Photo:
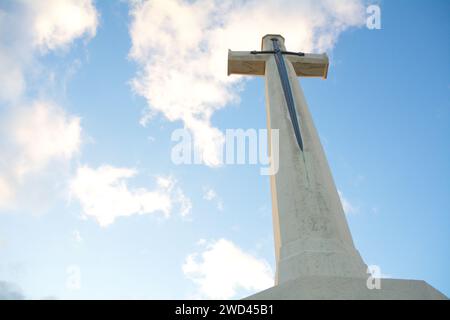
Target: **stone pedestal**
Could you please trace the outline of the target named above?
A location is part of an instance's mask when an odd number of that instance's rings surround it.
[[[424,281],[413,280],[381,279],[380,289],[368,289],[367,283],[367,279],[363,278],[329,277],[304,277],[295,280],[289,281],[277,286],[268,289],[248,297],[244,300],[309,300],[313,299],[320,300],[445,300],[447,297],[432,287]]]

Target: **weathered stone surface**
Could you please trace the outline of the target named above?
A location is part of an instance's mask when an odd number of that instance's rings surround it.
[[[246,298],[248,300],[309,300],[313,299],[322,300],[444,300],[448,298],[432,287],[424,281],[413,280],[381,279],[381,288],[369,290],[366,284],[367,279],[363,278],[327,277],[304,277],[284,283],[278,286],[273,287],[253,295]]]

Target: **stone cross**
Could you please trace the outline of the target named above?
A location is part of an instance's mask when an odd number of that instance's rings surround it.
[[[280,284],[304,276],[366,276],[366,267],[353,243],[340,200],[323,150],[297,77],[320,77],[326,79],[328,70],[329,61],[326,54],[310,54],[286,51],[283,37],[279,35],[266,35],[262,40],[262,51],[239,52],[229,50],[228,61],[228,74],[254,75],[265,76],[266,87],[267,119],[268,130],[279,129],[279,171],[271,179],[272,204],[276,260],[276,283]],[[269,151],[273,147],[269,138]]]
[[[271,129],[279,129],[279,171],[271,177],[271,190],[276,263],[276,282],[274,287],[252,295],[247,299],[447,299],[444,295],[423,281],[390,279],[384,279],[373,282],[374,278],[367,274],[367,267],[355,247],[350,233],[339,196],[321,144],[297,77],[327,77],[329,61],[326,54],[306,54],[286,51],[283,37],[279,35],[265,35],[262,40],[262,51],[237,52],[229,50],[228,61],[228,74],[257,75],[265,77],[267,122],[269,137],[269,154],[273,148],[271,138]]]

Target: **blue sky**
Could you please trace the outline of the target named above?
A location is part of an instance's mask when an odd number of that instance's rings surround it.
[[[226,65],[226,50],[256,50],[267,29],[283,33],[289,50],[328,52],[331,62],[328,80],[300,79],[342,199],[356,246],[367,264],[380,266],[383,275],[395,278],[424,280],[450,296],[450,233],[450,65],[450,3],[446,1],[377,1],[381,8],[382,30],[369,30],[365,25],[365,8],[373,2],[346,1],[348,8],[308,6],[309,12],[302,12],[307,1],[287,2],[289,12],[270,1],[253,7],[251,1],[233,8],[209,8],[210,0],[181,5],[177,2],[78,1],[66,0],[53,12],[54,0],[41,6],[24,1],[6,1],[0,5],[0,80],[8,85],[0,90],[0,152],[4,155],[0,163],[0,284],[29,298],[240,298],[266,287],[274,272],[274,258],[269,177],[260,175],[258,165],[176,165],[171,161],[172,131],[184,127],[205,140],[200,147],[214,160],[214,152],[207,148],[217,133],[230,128],[265,129],[266,121],[263,78],[242,79],[221,73]],[[269,13],[288,17],[281,23],[259,24]],[[210,27],[214,13],[223,24],[223,28]],[[238,18],[244,15],[253,15],[255,25]],[[34,28],[27,32],[22,24],[29,20]],[[60,16],[78,17],[72,25]],[[202,98],[193,93],[206,87]],[[151,113],[146,125],[139,124]],[[173,84],[181,79],[182,87]]]

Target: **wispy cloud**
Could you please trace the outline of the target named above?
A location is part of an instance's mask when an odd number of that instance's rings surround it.
[[[202,251],[188,255],[182,267],[183,273],[197,285],[198,289],[197,295],[201,298],[212,299],[229,299],[235,297],[239,290],[254,291],[263,290],[274,285],[273,273],[268,263],[264,260],[256,257],[244,251],[232,242],[225,239],[219,239],[221,240],[208,242],[204,240],[198,243],[204,247]]]
[[[358,208],[353,205],[343,194],[339,189],[338,192],[344,212],[347,214],[352,214],[357,212],[358,210]]]
[[[204,199],[211,202],[215,202],[216,206],[216,207],[219,211],[223,211],[224,209],[223,200],[218,196],[217,192],[213,189],[208,187],[204,187],[203,190],[203,199]]]
[[[130,216],[136,214],[140,214],[160,213],[167,218],[172,211],[174,204],[179,204],[181,215],[185,216],[189,213],[192,206],[189,198],[184,194],[180,188],[176,186],[176,181],[172,178],[159,177],[157,180],[157,186],[154,190],[150,190],[143,188],[132,188],[127,185],[126,181],[136,176],[138,172],[134,169],[130,168],[120,168],[107,165],[103,165],[96,169],[85,166],[79,168],[76,175],[70,184],[71,196],[80,202],[83,213],[86,217],[92,217],[98,222],[100,226],[105,227],[111,224],[119,217]]]
[[[214,166],[220,165],[220,153],[224,139],[220,131],[214,127],[211,121],[213,114],[230,103],[238,101],[238,92],[242,89],[243,77],[227,77],[227,49],[242,50],[259,49],[262,36],[269,33],[279,33],[285,36],[290,50],[313,51],[329,50],[333,47],[340,33],[350,27],[359,26],[364,23],[364,8],[362,0],[306,0],[302,1],[288,0],[249,1],[239,0],[199,0],[195,1],[169,0],[142,1],[130,0],[132,22],[130,26],[132,45],[129,55],[139,66],[136,76],[131,82],[133,90],[138,94],[146,98],[149,106],[148,113],[142,118],[147,121],[156,113],[161,113],[170,121],[182,121],[184,126],[192,131],[196,147],[207,165]]]

